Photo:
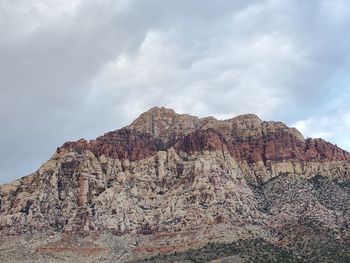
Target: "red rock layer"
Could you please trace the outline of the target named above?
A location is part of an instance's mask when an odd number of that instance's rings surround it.
[[[117,159],[123,160],[128,159],[131,161],[141,160],[154,155],[157,150],[157,140],[147,133],[143,133],[135,132],[131,130],[127,129],[121,129],[116,131],[108,133],[104,135],[99,137],[95,140],[88,142],[86,140],[82,139],[76,142],[68,142],[64,144],[61,148],[58,148],[58,152],[64,149],[74,150],[80,152],[85,150],[89,150],[93,152],[96,156],[104,155],[112,158]]]
[[[219,133],[211,129],[206,130],[199,130],[189,134],[179,137],[175,143],[174,148],[178,151],[187,152],[185,153],[191,154],[195,152],[206,151],[219,151],[227,149],[223,136]]]
[[[246,161],[249,163],[272,161],[297,160],[304,162],[312,161],[319,162],[350,160],[350,154],[334,145],[321,139],[308,139],[304,141],[299,139],[293,134],[285,130],[281,129],[265,134],[259,138],[251,137],[240,137],[239,134],[233,134],[232,137],[227,138],[217,130],[213,129],[197,130],[194,132],[183,135],[173,136],[164,141],[154,137],[148,133],[139,132],[126,128],[108,133],[89,142],[82,140],[75,142],[66,142],[58,151],[65,149],[72,149],[76,151],[90,150],[97,156],[104,155],[113,158],[122,160],[127,159],[131,161],[141,160],[154,155],[159,150],[165,150],[173,146],[178,151],[189,153],[204,151],[219,151],[228,150],[235,159],[239,162]]]
[[[301,141],[292,134],[284,132],[278,132],[276,133],[270,133],[258,139],[254,138],[250,138],[247,140],[238,140],[230,142],[228,147],[232,156],[238,161],[246,161],[249,163],[253,163],[259,161],[273,161],[294,160],[298,160],[302,162],[307,162],[311,161],[320,162],[350,160],[350,154],[334,145],[321,139],[308,139],[304,141]]]

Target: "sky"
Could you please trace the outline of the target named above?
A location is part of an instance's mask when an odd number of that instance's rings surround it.
[[[350,0],[340,0],[143,0],[0,0],[0,183],[6,183],[35,171],[44,162],[66,141],[73,141],[81,138],[92,139],[109,131],[118,129],[128,124],[143,112],[154,106],[165,106],[181,113],[187,113],[201,117],[212,116],[223,119],[246,113],[256,113],[261,119],[280,121],[297,128],[307,137],[321,137],[350,151]]]

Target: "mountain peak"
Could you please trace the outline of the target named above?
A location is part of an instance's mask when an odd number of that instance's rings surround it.
[[[155,106],[144,112],[138,117],[134,120],[130,126],[133,125],[138,126],[136,125],[142,122],[146,119],[148,120],[152,118],[167,119],[171,118],[192,117],[198,119],[199,119],[198,117],[187,114],[182,114],[175,112],[175,110],[161,106]],[[255,121],[262,122],[262,121],[256,114],[248,113],[247,114],[243,114],[235,116],[225,121],[233,121],[237,120],[246,121]],[[200,120],[207,120],[209,119],[215,121],[223,121],[225,120],[220,120],[212,116],[208,116],[200,119]]]
[[[173,132],[189,132],[194,131],[196,126],[199,122],[199,118],[197,117],[186,114],[180,114],[176,113],[173,109],[169,109],[164,107],[154,107],[149,110],[143,113],[134,121],[127,127],[141,132],[146,132],[158,137],[162,137],[167,135]]]
[[[237,116],[230,119],[228,120],[248,120],[252,121],[250,120],[261,122],[263,121],[255,114],[247,113],[249,114],[245,114],[237,115]]]
[[[172,115],[180,115],[177,113],[172,109],[161,106],[162,107],[156,106],[155,106],[144,112],[139,116],[136,120],[141,117],[147,115],[152,115],[150,116],[159,115],[169,116]]]

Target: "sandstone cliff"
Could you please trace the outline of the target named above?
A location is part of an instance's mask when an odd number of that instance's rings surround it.
[[[98,251],[105,255],[114,255],[113,260],[118,261],[149,257],[158,253],[165,254],[202,248],[210,243],[221,244],[258,239],[283,249],[288,248],[294,260],[316,260],[323,252],[312,253],[324,245],[340,253],[340,260],[348,260],[350,189],[350,154],[334,145],[321,139],[305,139],[300,132],[279,122],[266,122],[251,114],[243,115],[227,120],[218,120],[212,117],[200,118],[184,114],[180,115],[169,109],[153,108],[143,114],[127,127],[109,133],[90,141],[82,140],[64,143],[39,170],[10,184],[0,186],[0,235],[4,238],[13,235],[27,235],[58,234],[72,237],[78,233],[112,234],[115,238],[130,237],[130,243],[124,242],[126,251],[120,259],[114,257],[118,253],[104,243]],[[49,246],[38,245],[35,251],[39,254],[52,253],[59,246],[56,241]]]

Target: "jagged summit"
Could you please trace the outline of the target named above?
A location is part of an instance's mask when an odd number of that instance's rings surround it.
[[[252,113],[248,114],[244,114],[238,115],[237,116],[230,119],[227,121],[235,121],[236,119],[245,120],[258,121],[262,122],[262,120],[255,114],[251,114]]]
[[[196,128],[200,127],[206,123],[211,122],[215,124],[227,122],[239,122],[237,121],[246,122],[257,122],[261,123],[262,121],[257,115],[253,114],[245,114],[236,116],[230,119],[224,120],[219,120],[212,116],[205,117],[201,118],[187,114],[182,114],[176,113],[173,109],[162,107],[153,107],[147,111],[143,113],[127,127],[139,130],[151,130],[150,126],[151,127],[158,126],[162,128],[175,128],[170,125],[180,126],[186,123],[188,124],[183,126],[189,128]]]
[[[201,118],[187,114],[178,114],[172,109],[161,107],[154,107],[143,113],[126,128],[142,132],[150,133],[154,136],[165,139],[174,134],[187,134],[202,129],[217,129],[224,133],[229,133],[233,130],[244,133],[245,131],[247,136],[253,137],[256,136],[261,137],[264,130],[274,129],[282,127],[294,135],[300,140],[304,141],[302,134],[294,128],[290,128],[280,122],[264,122],[256,114],[245,114],[236,116],[226,120],[219,120],[211,116]]]
[[[142,132],[146,132],[150,133],[154,136],[163,136],[171,132],[183,132],[187,133],[195,130],[199,122],[199,118],[186,114],[177,114],[174,110],[161,107],[155,107],[140,115],[128,128],[130,128]]]

